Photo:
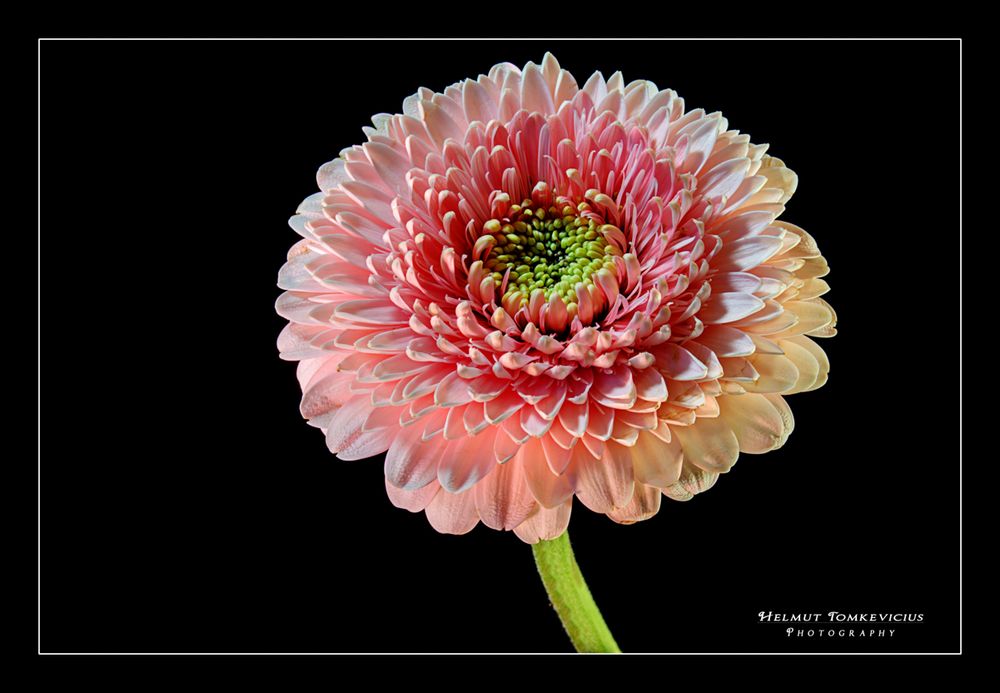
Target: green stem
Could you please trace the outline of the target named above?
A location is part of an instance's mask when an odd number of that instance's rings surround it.
[[[620,651],[589,590],[573,554],[567,531],[556,539],[535,543],[532,548],[538,570],[551,602],[556,610],[565,629],[577,651],[591,653],[619,653]]]

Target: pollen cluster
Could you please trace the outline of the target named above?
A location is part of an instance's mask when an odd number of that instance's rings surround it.
[[[615,272],[614,257],[622,257],[624,236],[616,226],[603,223],[597,215],[591,214],[587,201],[574,205],[567,198],[561,198],[547,206],[529,198],[509,206],[503,218],[487,220],[473,250],[473,257],[482,260],[485,275],[492,277],[494,284],[501,292],[500,303],[511,313],[527,305],[533,293],[541,292],[546,302],[559,295],[571,316],[577,313],[578,291],[593,291],[595,277],[602,272],[610,276]]]

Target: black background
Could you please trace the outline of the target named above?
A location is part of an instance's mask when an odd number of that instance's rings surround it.
[[[790,397],[797,427],[783,450],[745,457],[710,491],[685,504],[667,501],[654,519],[625,528],[576,504],[570,530],[579,562],[620,646],[631,652],[954,651],[958,648],[959,485],[956,278],[958,259],[958,43],[954,42],[518,42],[43,42],[41,49],[42,240],[41,647],[43,652],[565,652],[570,647],[535,572],[530,549],[513,535],[479,527],[463,537],[439,535],[420,517],[392,507],[385,497],[380,460],[341,462],[327,452],[322,435],[299,418],[295,365],[277,358],[276,274],[296,236],[285,223],[301,199],[314,192],[317,167],[360,140],[372,113],[399,111],[402,99],[422,85],[437,90],[504,60],[521,65],[551,50],[582,84],[595,69],[674,88],[691,108],[718,110],[799,173],[800,187],[783,217],[811,231],[832,266],[830,302],[838,310],[840,335],[822,342],[832,361],[831,381],[819,391]],[[758,611],[824,612],[923,612],[924,623],[899,625],[893,639],[788,639],[781,625],[757,623]]]

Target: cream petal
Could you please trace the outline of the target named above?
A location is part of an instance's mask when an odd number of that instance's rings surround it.
[[[800,334],[806,334],[816,332],[834,323],[836,317],[827,304],[820,298],[807,301],[789,301],[782,303],[784,310],[796,316],[799,320],[792,326],[775,335],[776,338],[782,338]]]
[[[732,430],[738,441],[740,451],[753,454],[763,453],[777,448],[785,439],[784,421],[781,415],[764,395],[747,393],[742,395],[728,395],[719,398],[720,416]]]
[[[637,485],[631,503],[621,508],[607,513],[608,517],[621,524],[631,524],[651,518],[659,511],[662,496],[661,489],[651,486]]]
[[[691,464],[684,463],[680,481],[662,490],[663,494],[674,500],[683,501],[690,500],[696,495],[709,489],[715,484],[719,477],[718,473],[704,470]]]
[[[822,257],[806,259],[801,266],[795,272],[795,276],[803,280],[825,276],[829,273],[829,267],[827,261]]]
[[[684,460],[704,470],[720,473],[726,472],[736,463],[739,453],[739,443],[730,426],[721,418],[700,418],[691,426],[680,426],[672,429],[672,434],[678,438],[683,449]]]
[[[819,297],[829,292],[830,288],[829,284],[825,280],[818,278],[813,278],[804,281],[801,287],[799,287],[796,297],[797,300],[808,300]]]
[[[783,257],[808,258],[820,257],[821,253],[815,239],[807,232],[803,229],[791,223],[779,220],[775,222],[773,226],[786,230],[790,238],[796,238],[796,245],[788,251],[783,254]]]
[[[797,176],[792,170],[788,169],[780,159],[766,155],[761,160],[761,166],[756,175],[764,175],[767,179],[766,188],[778,188],[782,193],[779,202],[783,204],[787,202],[796,190],[798,181]]]
[[[765,393],[777,393],[786,392],[794,387],[799,378],[798,370],[793,361],[784,355],[756,353],[747,358],[760,377],[754,382],[741,383],[748,392]]]
[[[775,447],[781,447],[785,442],[794,429],[794,418],[791,410],[789,406],[782,396],[777,394],[765,394],[763,395],[774,408],[782,418],[783,426],[783,434],[781,439]]]
[[[777,340],[788,359],[792,361],[798,370],[799,376],[794,386],[784,394],[792,394],[813,389],[820,372],[820,365],[812,353],[802,346],[790,340]]]
[[[630,448],[635,480],[641,484],[662,488],[677,482],[680,475],[682,464],[682,449],[679,440],[671,434],[670,442],[665,442],[659,437],[648,431],[642,431],[635,446]]]
[[[782,340],[785,341],[795,343],[809,352],[816,361],[818,365],[818,370],[815,382],[805,391],[809,391],[817,389],[825,384],[828,378],[830,367],[829,359],[823,349],[809,337],[804,335],[798,335]]]

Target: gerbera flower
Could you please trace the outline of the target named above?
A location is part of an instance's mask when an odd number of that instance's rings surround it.
[[[541,65],[502,65],[436,93],[424,88],[403,101],[402,114],[374,116],[366,143],[346,149],[318,171],[319,192],[307,198],[289,223],[304,238],[293,246],[279,276],[278,312],[290,321],[278,340],[282,358],[298,360],[302,415],[325,433],[328,447],[344,460],[385,454],[386,490],[395,506],[422,512],[439,532],[462,534],[481,522],[532,543],[561,536],[569,520],[573,500],[622,524],[649,518],[658,511],[662,496],[683,501],[711,487],[744,453],[763,453],[781,446],[794,426],[785,395],[816,389],[827,380],[828,360],[813,338],[834,335],[835,313],[823,299],[827,265],[811,235],[778,218],[796,187],[797,175],[717,114],[685,109],[682,98],[651,83],[595,74],[582,86],[547,53]]]

